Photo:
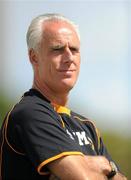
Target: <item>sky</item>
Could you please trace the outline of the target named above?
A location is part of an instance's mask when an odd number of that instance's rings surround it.
[[[22,0],[0,0],[0,23],[1,21],[0,36],[0,92],[4,91],[7,95],[9,97],[16,100],[20,98],[22,94],[32,86],[32,81],[33,77],[32,68],[29,62],[26,41],[26,33],[31,20],[38,15],[45,13],[61,13],[73,21],[79,26],[81,38],[81,69],[79,78],[77,83],[73,90],[71,91],[68,106],[75,111],[95,121],[99,128],[112,130],[112,131],[124,134],[128,134],[129,132],[131,123],[129,119],[129,114],[131,95],[128,91],[131,89],[130,74],[130,60],[131,54],[129,50],[131,46],[131,38],[130,34],[131,26],[130,19],[131,13],[131,5],[130,1],[124,0],[112,0],[104,1],[72,0],[73,1],[65,0],[40,0],[30,1]]]

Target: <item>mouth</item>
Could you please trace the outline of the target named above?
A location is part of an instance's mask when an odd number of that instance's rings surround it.
[[[59,70],[59,72],[73,72],[77,70],[74,69],[61,69],[63,70]]]
[[[62,76],[66,77],[70,78],[68,77],[72,77],[72,76],[76,70],[74,69],[60,69],[62,70],[58,70],[58,74],[59,72]]]

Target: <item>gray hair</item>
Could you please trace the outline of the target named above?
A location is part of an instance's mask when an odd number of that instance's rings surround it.
[[[77,34],[80,39],[80,37],[79,30],[77,25],[73,24],[75,23],[63,16],[64,15],[59,14],[51,13],[53,14],[44,14],[36,17],[36,18],[32,20],[30,25],[28,29],[26,37],[28,50],[32,49],[37,50],[39,49],[39,45],[41,41],[43,33],[42,26],[45,21],[63,21],[68,23],[72,25],[76,31]]]

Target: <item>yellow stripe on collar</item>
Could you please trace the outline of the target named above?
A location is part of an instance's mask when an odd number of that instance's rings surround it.
[[[70,108],[69,110],[67,107],[59,105],[52,103],[51,104],[53,105],[54,109],[57,113],[64,113],[70,116],[71,114]]]

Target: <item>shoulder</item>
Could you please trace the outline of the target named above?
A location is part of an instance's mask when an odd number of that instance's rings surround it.
[[[27,125],[27,123],[31,123],[35,121],[47,119],[47,117],[48,115],[48,118],[56,118],[57,115],[49,101],[43,98],[43,99],[38,96],[34,95],[24,96],[21,99],[14,107],[11,111],[10,114],[10,118],[13,119],[15,120],[13,121],[20,123],[24,123],[24,121]],[[46,118],[44,118],[45,116]]]
[[[81,122],[82,123],[86,124],[90,126],[94,129],[98,129],[97,128],[94,121],[89,118],[82,115],[73,111],[72,112],[72,117]]]

